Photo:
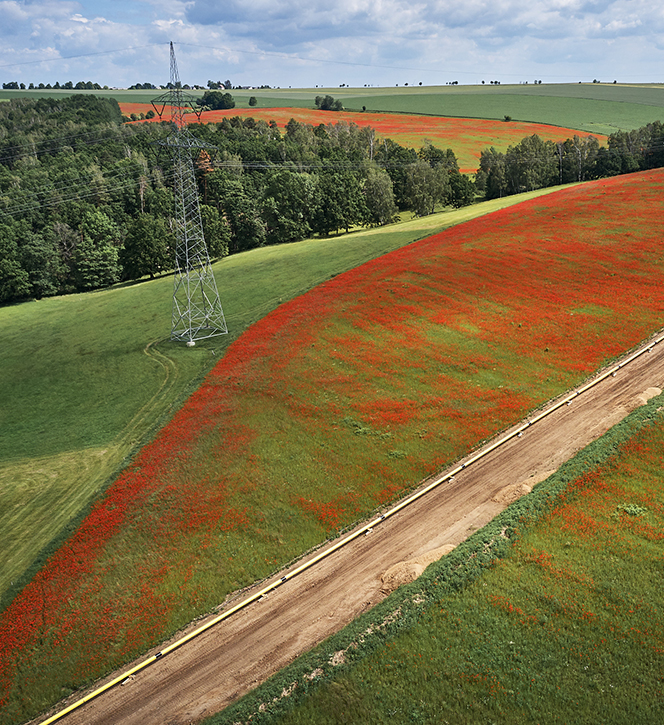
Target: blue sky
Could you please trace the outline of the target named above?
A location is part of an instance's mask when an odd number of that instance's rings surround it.
[[[43,82],[91,80],[115,88],[139,82],[164,83],[168,81],[168,42],[175,42],[181,80],[190,84],[229,79],[235,85],[270,85],[274,87],[350,86],[464,83],[499,80],[503,83],[593,81],[664,82],[664,8],[649,0],[436,0],[427,3],[414,0],[101,0],[0,0],[0,81]]]

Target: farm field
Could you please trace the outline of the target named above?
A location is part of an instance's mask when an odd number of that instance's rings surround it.
[[[71,539],[4,613],[2,627],[6,722],[17,721],[61,696],[77,684],[134,655],[222,600],[226,593],[268,574],[278,565],[405,490],[425,476],[575,382],[661,325],[664,297],[659,283],[664,272],[660,257],[662,172],[656,171],[574,187],[438,234],[338,277],[276,309],[233,344],[200,389],[109,490]]]
[[[487,85],[447,86],[417,86],[415,79],[408,87],[402,84],[397,87],[380,88],[233,89],[237,110],[248,108],[249,97],[256,96],[259,108],[288,107],[313,108],[315,96],[329,94],[341,99],[347,109],[360,112],[364,106],[369,111],[502,120],[507,114],[517,121],[538,123],[576,129],[594,134],[607,135],[617,130],[631,130],[663,118],[664,86],[654,84],[646,85],[605,83],[502,85]],[[114,90],[93,92],[100,96],[116,98],[119,103],[148,103],[163,91]],[[16,91],[2,90],[0,100],[16,97],[53,97],[71,95],[71,91],[54,90]],[[202,96],[202,90],[191,93]]]
[[[291,108],[250,108],[241,110],[208,111],[201,114],[200,123],[217,123],[226,118],[239,115],[269,122],[273,119],[282,131],[291,118],[301,123],[315,125],[333,123],[352,123],[373,128],[377,134],[377,140],[389,138],[403,146],[420,149],[428,139],[435,146],[443,149],[450,148],[454,151],[462,173],[473,173],[478,169],[481,150],[493,146],[500,151],[505,151],[509,145],[516,144],[525,137],[536,134],[545,141],[562,141],[575,135],[583,137],[591,134],[572,129],[534,123],[510,122],[481,119],[461,119],[405,114],[329,112],[311,109]],[[119,105],[125,115],[145,113],[151,109],[152,105],[140,104],[128,104],[123,102]],[[598,140],[603,146],[606,142],[606,136],[597,135]],[[190,123],[196,122],[196,117],[192,114],[188,117]]]
[[[486,85],[430,86],[419,87],[412,80],[409,87],[377,88],[292,89],[240,92],[235,92],[237,103],[246,102],[251,95],[256,96],[259,106],[311,105],[316,94],[328,93],[342,100],[346,108],[360,112],[364,106],[369,111],[438,115],[465,118],[481,118],[501,120],[508,114],[515,120],[556,125],[606,135],[618,130],[629,130],[661,119],[664,102],[664,87],[660,85],[584,84],[551,84],[489,85],[489,79]]]
[[[388,636],[382,633],[362,646],[363,654],[309,694],[294,694],[300,700],[289,708],[288,697],[281,704],[286,712],[263,717],[260,722],[284,725],[303,723],[408,723],[412,722],[497,723],[598,723],[598,712],[602,722],[631,724],[660,722],[664,713],[662,679],[664,636],[664,585],[661,575],[661,550],[664,537],[664,488],[662,484],[662,449],[664,445],[664,418],[659,411],[616,447],[612,435],[593,448],[615,446],[608,459],[573,478],[553,505],[533,525],[525,515],[524,530],[508,548],[506,554],[460,588],[441,585],[450,574],[441,561],[431,566],[419,587],[401,597],[399,618],[410,622]],[[206,721],[210,725],[233,721],[238,709]],[[425,607],[412,604],[428,595]]]
[[[7,344],[0,351],[0,364],[11,385],[1,387],[0,435],[0,548],[6,555],[0,574],[0,597],[6,603],[44,557],[43,549],[64,535],[137,447],[166,421],[232,342],[249,326],[281,303],[347,269],[454,224],[517,202],[519,198],[511,197],[395,225],[342,236],[259,249],[227,258],[214,266],[230,331],[228,335],[187,349],[169,342],[172,276],[88,294],[46,299],[0,308],[0,323]]]

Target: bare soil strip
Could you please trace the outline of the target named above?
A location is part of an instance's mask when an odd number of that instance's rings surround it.
[[[130,725],[195,723],[227,706],[384,598],[387,592],[418,575],[428,563],[458,544],[579,451],[664,388],[664,342],[575,398],[463,471],[352,543],[278,588],[265,597],[144,670],[123,686],[109,691],[66,716],[62,721],[68,725]],[[57,710],[82,696],[79,692]],[[201,625],[201,620],[191,625],[192,630]]]

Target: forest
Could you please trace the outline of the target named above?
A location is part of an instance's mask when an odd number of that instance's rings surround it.
[[[257,247],[328,235],[360,226],[376,226],[394,222],[405,210],[421,216],[447,205],[457,207],[472,203],[479,196],[491,198],[570,181],[578,181],[664,165],[664,129],[660,123],[611,136],[606,149],[594,139],[569,139],[557,144],[531,136],[503,153],[492,148],[483,151],[475,180],[460,173],[454,152],[426,144],[418,150],[403,147],[389,139],[379,139],[373,129],[344,122],[311,126],[290,120],[283,132],[273,123],[233,116],[217,124],[197,124],[194,135],[207,145],[193,161],[199,189],[205,236],[213,259]],[[168,271],[173,267],[173,200],[171,158],[160,143],[171,133],[170,123],[124,123],[117,101],[88,95],[56,99],[15,99],[0,105],[0,303],[91,290]]]

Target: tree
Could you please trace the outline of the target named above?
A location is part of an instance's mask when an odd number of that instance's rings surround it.
[[[117,248],[109,245],[97,246],[88,238],[84,238],[82,242],[78,245],[73,255],[74,267],[74,277],[77,289],[81,291],[87,291],[112,285],[120,279],[120,268]]]
[[[30,284],[28,272],[24,270],[18,258],[18,247],[12,225],[3,224],[0,228],[0,303],[24,298],[30,296]]]
[[[525,138],[515,146],[510,146],[505,155],[505,174],[510,191],[513,194],[545,187],[556,184],[559,176],[558,162],[556,145],[551,141],[544,141],[535,134]]]
[[[80,226],[81,241],[77,246],[72,257],[73,265],[73,274],[77,289],[84,291],[104,287],[113,284],[119,280],[121,270],[118,251],[119,241],[119,230],[103,211],[95,210],[86,213]]]
[[[235,107],[235,102],[231,94],[222,92],[218,90],[209,90],[204,92],[203,96],[196,102],[200,105],[209,107],[212,110],[220,110],[231,109]]]
[[[374,151],[374,160],[385,168],[392,181],[395,200],[398,208],[404,210],[409,207],[408,194],[408,177],[407,168],[418,158],[415,149],[406,149],[390,139],[385,139]]]
[[[567,139],[561,143],[557,144],[559,155],[559,183],[578,182],[594,177],[595,164],[599,150],[599,144],[596,138],[591,136],[582,138],[576,135],[571,139]]]
[[[449,170],[459,171],[457,159],[453,151],[449,148],[445,150],[436,147],[426,138],[424,144],[418,153],[419,158],[428,162],[432,168],[441,166]]]
[[[505,173],[505,154],[496,150],[493,146],[488,149],[482,150],[480,157],[480,162],[478,171],[476,175],[476,186],[479,191],[484,193],[486,199],[501,198],[509,193],[507,185],[507,181]]]
[[[449,180],[450,184],[449,201],[453,207],[458,208],[472,204],[475,198],[476,191],[474,182],[467,176],[455,170],[449,172]]]
[[[364,222],[371,226],[384,225],[393,222],[397,217],[397,209],[394,196],[392,180],[387,172],[382,169],[373,167],[368,170],[366,179],[363,188],[365,202],[366,214]]]
[[[407,197],[409,206],[417,216],[425,216],[434,212],[436,205],[446,202],[450,189],[449,174],[443,166],[431,167],[429,163],[423,160],[419,160],[407,167]]]
[[[67,272],[66,268],[59,253],[54,237],[50,235],[45,236],[25,229],[21,234],[22,242],[20,250],[20,258],[21,264],[28,274],[31,296],[39,299],[46,296],[51,296],[59,293]]]
[[[251,96],[249,99],[248,104],[249,106],[254,107],[257,105],[257,100],[255,96]]]
[[[263,191],[262,216],[266,224],[266,244],[286,243],[303,239],[309,236],[312,230],[311,221],[312,211],[315,201],[315,184],[309,174],[281,170],[270,173]]]
[[[149,275],[151,279],[157,274],[173,268],[174,252],[174,239],[163,220],[155,217],[148,213],[142,213],[130,223],[123,245],[119,252],[119,261],[122,266],[122,278],[126,280],[133,280]]]
[[[231,231],[229,223],[225,218],[221,216],[217,208],[206,204],[201,204],[200,207],[204,236],[210,258],[216,259],[224,257],[228,255],[231,241]]]
[[[229,253],[234,253],[261,246],[265,243],[266,227],[260,215],[256,196],[249,184],[245,187],[240,176],[233,177],[229,172],[218,170],[208,176],[208,198],[211,205],[215,204],[219,213],[226,221],[230,228]]]
[[[316,107],[320,110],[324,110],[339,111],[343,110],[343,105],[340,99],[335,100],[331,95],[327,95],[323,96],[315,96],[315,103]]]
[[[351,171],[345,170],[338,170],[333,167],[323,171],[318,175],[317,198],[317,207],[312,222],[313,231],[326,235],[343,228],[348,232],[351,226],[362,223],[366,216],[365,200],[360,182],[356,175]]]

